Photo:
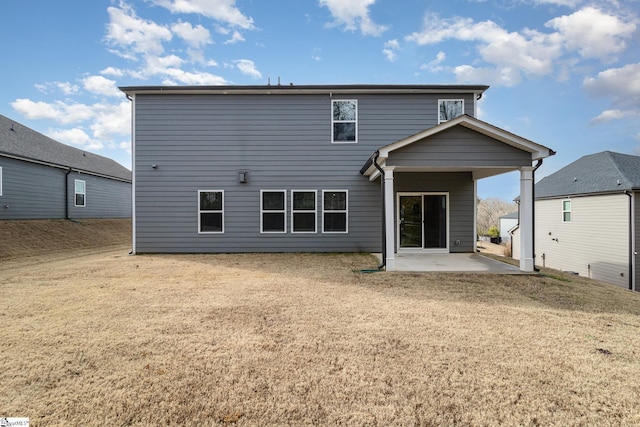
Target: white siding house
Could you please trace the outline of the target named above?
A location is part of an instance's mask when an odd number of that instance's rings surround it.
[[[543,179],[535,185],[535,265],[542,266],[575,273],[630,289],[640,290],[637,256],[640,219],[638,202],[640,195],[640,157],[606,151],[601,153],[585,156]],[[519,255],[517,250],[518,230],[513,233],[514,246],[513,257],[518,260]]]

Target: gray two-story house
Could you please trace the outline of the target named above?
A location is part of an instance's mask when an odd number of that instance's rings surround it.
[[[475,252],[476,183],[480,179],[507,172],[519,170],[523,199],[520,224],[524,224],[522,270],[533,270],[531,191],[535,166],[552,153],[550,149],[475,118],[477,101],[489,86],[471,85],[392,85],[150,87],[121,87],[133,104],[133,252],[252,252],[355,251],[382,252],[387,271],[395,268],[395,253],[404,252],[432,253]]]

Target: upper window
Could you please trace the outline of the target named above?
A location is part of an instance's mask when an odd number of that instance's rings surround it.
[[[199,228],[199,233],[224,233],[224,191],[220,190],[199,190],[199,216],[198,220]]]
[[[286,233],[286,190],[261,190],[261,232],[266,233]]]
[[[571,200],[563,200],[562,205],[562,210],[563,222],[571,222]]]
[[[357,100],[332,100],[332,143],[353,143],[357,142]]]
[[[79,207],[86,207],[86,185],[85,181],[81,180],[75,180],[75,197],[74,206]]]
[[[438,101],[438,123],[442,123],[464,114],[464,101],[461,99],[446,99]]]
[[[323,190],[323,233],[344,233],[348,232],[348,194],[346,190]]]
[[[317,218],[316,213],[316,190],[292,190],[292,232],[297,233],[315,233],[316,231]]]

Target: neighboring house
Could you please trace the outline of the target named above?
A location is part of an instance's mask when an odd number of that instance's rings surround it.
[[[394,270],[396,252],[475,252],[476,181],[483,178],[515,170],[520,171],[522,189],[527,195],[533,191],[533,163],[554,153],[550,149],[475,118],[476,103],[488,86],[454,85],[385,85],[279,86],[122,87],[133,108],[134,252],[256,252],[353,251],[382,252],[386,270]],[[526,256],[521,263],[521,270],[533,270],[532,235],[522,241]],[[524,199],[525,229],[532,232],[531,197]]]
[[[499,223],[500,239],[501,243],[505,243],[511,241],[511,236],[510,231],[518,225],[518,211],[517,211],[504,215],[499,218]]]
[[[637,261],[638,242],[640,242],[640,157],[607,151],[585,156],[544,178],[535,185],[535,242],[536,264],[552,268],[576,273],[634,290],[640,290],[639,276],[640,272]]]
[[[131,217],[131,172],[113,160],[77,149],[58,142],[1,115],[0,116],[0,219],[49,219],[122,218]]]

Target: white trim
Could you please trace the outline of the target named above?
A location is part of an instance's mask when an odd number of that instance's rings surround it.
[[[132,169],[131,205],[132,209],[132,253],[134,256],[137,252],[137,240],[136,201],[136,140],[135,136],[136,118],[136,112],[135,108],[136,100],[136,94],[131,95],[131,114],[132,118],[131,127],[131,157],[132,161],[131,165]]]
[[[534,222],[533,213],[533,166],[520,167],[520,203],[519,214],[520,236],[520,271],[533,272],[535,268],[533,254],[533,243],[534,239],[533,232],[533,226]]]
[[[331,144],[353,144],[358,143],[358,99],[331,99]],[[355,141],[334,141],[334,124],[339,123],[352,123],[352,121],[355,125]],[[355,105],[355,120],[334,120],[334,102],[353,102]]]
[[[636,192],[631,190],[631,212],[629,213],[631,218],[631,228],[629,233],[629,237],[631,240],[631,270],[632,290],[637,292],[636,279],[637,281],[636,268],[637,249],[636,234]]]
[[[1,166],[0,168],[0,196],[4,195],[3,194],[3,170]]]
[[[224,190],[216,189],[204,189],[202,190],[198,190],[198,201],[197,199],[198,207],[198,234],[224,234],[225,226],[225,220],[224,207],[225,201]],[[202,210],[200,204],[200,194],[205,192],[221,193],[222,199],[222,210]],[[221,231],[201,231],[201,213],[221,213]]]
[[[349,230],[349,197],[348,190],[344,189],[329,189],[327,190],[322,190],[322,233],[327,234],[348,234]],[[345,213],[345,231],[325,231],[325,219],[324,217],[325,213]],[[325,195],[326,192],[333,193],[345,193],[345,210],[326,210],[324,205]]]
[[[465,112],[464,99],[458,98],[440,98],[442,99],[438,99],[437,112],[437,123],[439,124],[452,120],[452,119],[445,120],[441,120],[440,115],[440,106],[442,102],[447,102],[445,101],[454,102],[458,102],[458,101],[462,103],[461,115],[455,117],[458,117],[465,114]]]
[[[477,242],[478,238],[477,227],[478,200],[478,181],[475,179],[473,180],[474,184],[474,220],[473,229],[474,227],[473,236],[473,253],[477,253]]]
[[[86,181],[84,180],[75,179],[74,182],[74,207],[85,207],[87,206],[86,185]],[[77,201],[77,195],[82,193],[83,197],[83,204],[78,206]],[[82,192],[78,192],[78,183],[82,183]]]
[[[396,196],[396,226],[397,244],[398,252],[408,253],[412,252],[427,253],[450,253],[450,248],[449,244],[450,238],[450,225],[449,192],[398,192]],[[425,248],[424,235],[424,229],[425,223],[424,216],[425,212],[424,207],[424,196],[431,196],[444,195],[446,204],[446,233],[445,242],[446,246],[443,248]],[[400,197],[405,196],[420,196],[422,205],[421,212],[422,216],[421,239],[421,248],[400,248]]]
[[[287,231],[287,214],[286,216],[287,208],[287,191],[278,189],[264,189],[260,191],[260,234],[285,234]],[[263,216],[265,212],[272,213],[281,213],[283,216],[283,231],[264,231]],[[263,193],[283,193],[283,210],[263,210]]]
[[[562,223],[571,223],[572,221],[572,204],[571,199],[567,198],[563,198],[561,206],[562,216]],[[569,209],[565,211],[565,202],[569,202]],[[565,213],[569,213],[569,219],[567,222],[565,219]]]
[[[303,190],[298,189],[294,190],[292,188],[291,193],[291,233],[298,234],[313,234],[317,233],[317,210],[317,190]],[[314,231],[296,231],[295,226],[294,215],[297,213],[304,213],[308,214],[313,213],[314,217]],[[314,193],[314,210],[296,210],[295,207],[294,197],[294,193]]]
[[[385,204],[384,208],[385,216],[385,236],[386,246],[385,250],[386,254],[385,266],[387,271],[395,271],[395,229],[394,206],[394,174],[395,166],[383,166],[384,174],[384,198]]]

